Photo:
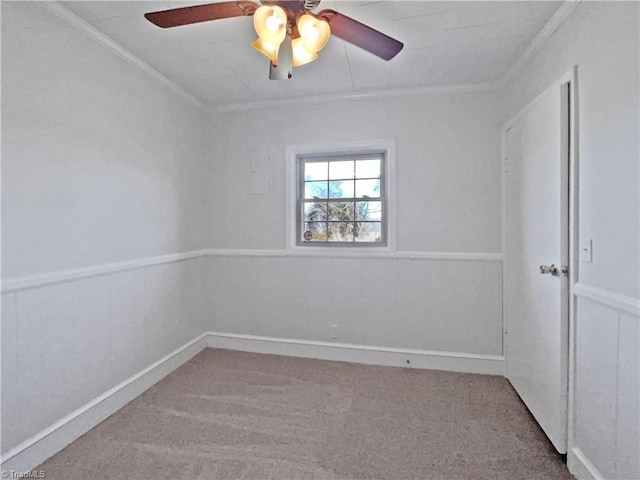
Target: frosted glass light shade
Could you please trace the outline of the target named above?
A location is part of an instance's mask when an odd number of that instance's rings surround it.
[[[309,14],[302,14],[297,20],[298,31],[303,42],[304,47],[308,52],[315,53],[319,52],[327,44],[330,34],[330,27],[327,21],[315,17]]]
[[[265,41],[261,38],[259,38],[250,45],[262,53],[273,62],[274,66],[278,64],[278,55],[280,44],[273,44]]]
[[[313,52],[309,52],[304,46],[303,39],[301,38],[297,38],[292,40],[292,44],[293,60],[292,65],[295,67],[303,65],[311,62],[318,58],[317,54]]]
[[[254,14],[254,27],[258,35],[262,41],[272,45],[279,45],[285,38],[287,31],[287,15],[284,9],[278,6],[269,6],[263,5],[256,10]]]

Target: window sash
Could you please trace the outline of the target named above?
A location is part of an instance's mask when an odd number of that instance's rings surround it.
[[[296,246],[331,246],[354,247],[387,246],[388,239],[387,222],[387,210],[386,153],[381,151],[358,154],[313,155],[302,155],[296,157],[297,177],[296,216]],[[321,162],[354,161],[354,168],[357,160],[380,160],[380,177],[357,177],[354,170],[353,178],[335,179],[330,179],[328,174],[326,180],[306,180],[304,176],[306,164],[312,162]],[[354,218],[346,221],[330,220],[328,211],[330,203],[350,203],[354,204],[359,202],[379,202],[381,206],[380,219],[358,219],[355,210],[353,214]],[[330,241],[328,233],[329,224],[337,224],[339,223],[353,225],[353,230],[357,229],[357,224],[380,224],[380,241],[358,241],[354,235],[353,240],[345,241]],[[353,181],[355,190],[357,180],[380,180],[379,196],[330,197],[329,182],[346,181]],[[307,221],[304,217],[304,205],[323,202],[327,207],[325,220]],[[325,229],[325,240],[304,241],[303,234],[307,223],[323,224]],[[310,182],[326,182],[327,186],[326,197],[305,198],[305,185]]]

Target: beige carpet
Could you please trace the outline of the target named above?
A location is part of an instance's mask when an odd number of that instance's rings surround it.
[[[45,471],[47,479],[355,479],[475,479],[500,480],[573,478],[504,377],[372,366],[207,349],[135,400],[36,469]]]

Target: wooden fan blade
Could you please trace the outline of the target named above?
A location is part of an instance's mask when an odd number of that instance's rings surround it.
[[[253,15],[258,6],[257,4],[251,1],[229,1],[223,2],[186,7],[154,12],[146,13],[145,18],[154,24],[162,28],[167,28],[208,21],[233,17]]]
[[[370,27],[336,11],[329,9],[325,9],[318,13],[316,16],[329,22],[331,33],[332,34],[369,52],[385,60],[389,60],[396,56],[403,48],[403,43],[389,36]]]

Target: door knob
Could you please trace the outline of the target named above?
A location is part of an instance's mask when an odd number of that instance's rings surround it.
[[[553,264],[552,264],[548,266],[546,265],[541,265],[539,268],[541,274],[549,274],[549,273],[554,276],[558,276],[559,271],[557,267]]]

